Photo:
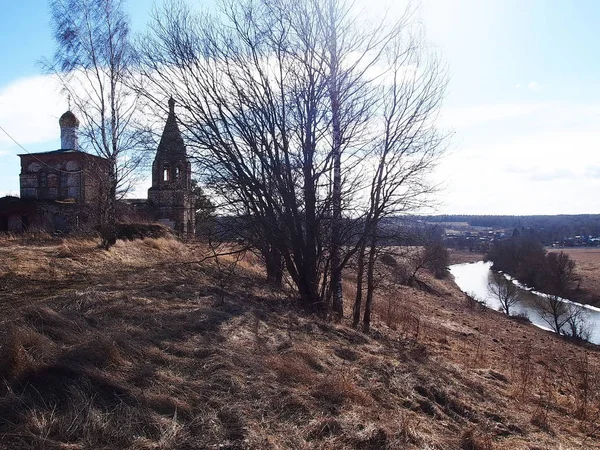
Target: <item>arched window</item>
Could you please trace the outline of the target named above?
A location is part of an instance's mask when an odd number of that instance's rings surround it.
[[[60,189],[61,195],[62,195],[66,196],[68,192],[68,174],[64,172],[60,174]]]
[[[40,171],[39,174],[39,187],[43,189],[47,188],[48,186],[48,174],[44,171]]]
[[[162,181],[170,181],[171,177],[169,165],[168,164],[164,164],[163,167]]]
[[[178,180],[181,178],[181,167],[179,166],[178,165],[175,169],[175,179]]]

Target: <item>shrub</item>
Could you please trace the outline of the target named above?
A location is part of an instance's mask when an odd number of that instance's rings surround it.
[[[166,238],[174,236],[172,230],[162,224],[156,223],[117,223],[117,239],[126,240],[132,240],[148,238]]]
[[[398,264],[397,260],[394,257],[394,256],[388,253],[384,253],[380,258],[381,262],[385,265],[391,267],[396,267]]]
[[[0,347],[0,393],[6,381],[10,381],[26,371],[29,367],[29,362],[25,351],[22,345],[19,332],[15,329],[8,332],[6,337]]]
[[[346,377],[342,376],[330,376],[330,377],[319,383],[313,391],[313,396],[325,402],[338,406],[347,401],[365,405],[370,402],[369,396],[365,393],[350,380]]]
[[[521,312],[510,316],[511,319],[517,322],[525,324],[531,324],[531,321],[526,313],[522,312]]]

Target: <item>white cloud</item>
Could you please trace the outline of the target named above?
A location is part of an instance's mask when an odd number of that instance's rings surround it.
[[[19,195],[20,195],[18,191],[8,190],[4,191],[0,191],[0,198],[3,197],[8,196],[19,197]]]
[[[537,82],[533,81],[532,81],[527,85],[528,89],[529,89],[533,91],[538,91],[542,88],[541,87]]]
[[[515,103],[507,104],[474,105],[458,107],[449,107],[443,108],[441,118],[441,124],[443,128],[461,129],[496,121],[504,119],[514,118],[533,114],[549,107],[549,104],[543,103],[533,103],[527,104]]]
[[[127,193],[126,198],[146,198],[148,194],[148,190],[152,184],[152,180],[151,176],[146,176],[141,180],[137,183],[135,185],[131,191]]]
[[[596,125],[600,110],[600,105],[568,105],[552,104],[536,110],[526,117],[515,116],[497,124],[487,122],[483,133],[477,126],[461,137],[467,141],[441,162],[437,176],[446,183],[447,189],[439,195],[444,202],[443,212],[482,214],[543,214],[596,213],[600,208],[597,192],[600,188],[600,132]]]
[[[592,167],[587,167],[586,170],[585,175],[590,178],[600,178],[600,166],[590,166]]]
[[[575,176],[574,172],[565,168],[553,168],[549,170],[535,171],[530,175],[530,180],[535,181],[549,182],[550,181],[557,181],[563,179],[571,179]]]
[[[24,146],[54,140],[58,141],[59,135],[58,118],[66,109],[66,102],[61,96],[58,85],[54,77],[48,75],[44,76],[36,76],[19,79],[0,89],[0,125],[18,142]],[[0,131],[0,146],[14,146],[13,140]]]

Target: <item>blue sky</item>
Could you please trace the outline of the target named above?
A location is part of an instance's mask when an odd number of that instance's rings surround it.
[[[600,167],[600,61],[598,47],[600,24],[600,3],[592,0],[423,0],[418,11],[430,44],[437,48],[449,70],[450,81],[440,124],[444,128],[453,131],[449,152],[442,160],[433,178],[445,187],[438,195],[438,213],[514,214],[600,213]],[[43,0],[23,0],[4,4],[0,22],[0,124],[31,152],[59,148],[58,118],[67,108],[67,103],[42,73],[37,61],[52,54],[53,46],[47,2]],[[18,194],[19,148],[0,133],[0,194]],[[152,1],[128,0],[127,5],[134,31],[142,31],[152,8]],[[384,0],[364,0],[367,8],[382,7]],[[144,196],[145,184],[136,193]]]

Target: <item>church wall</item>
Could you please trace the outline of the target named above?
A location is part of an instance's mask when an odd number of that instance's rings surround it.
[[[85,180],[82,187],[84,191],[82,196],[85,203],[99,203],[105,195],[108,189],[108,180],[109,174],[107,161],[95,157],[91,157],[86,159],[84,166]]]
[[[106,160],[83,152],[59,152],[19,155],[21,159],[20,190],[22,199],[34,205],[34,209],[15,216],[8,220],[10,228],[16,231],[33,227],[51,232],[66,232],[77,229],[84,230],[93,229],[99,222],[100,206],[99,199],[106,180]],[[0,215],[6,216],[6,211],[0,211]]]
[[[193,209],[193,201],[190,192],[180,189],[169,189],[165,188],[161,189],[153,187],[148,190],[148,199],[154,220],[158,221],[171,227],[178,232],[186,234],[193,232],[195,215]]]
[[[41,219],[40,225],[45,229],[52,232],[59,232],[66,233],[77,230],[86,231],[92,230],[98,223],[97,218],[96,209],[85,205],[71,204],[63,204],[52,202],[43,202],[38,205],[38,214]]]
[[[132,223],[133,222],[149,222],[154,220],[154,216],[147,200],[143,199],[125,199],[117,202],[117,218],[119,221]]]
[[[21,173],[20,177],[21,199],[59,200],[72,199],[79,203],[89,204],[98,202],[107,177],[106,162],[100,158],[81,152],[68,152],[66,153],[56,153],[29,155],[21,155]]]
[[[19,155],[21,159],[20,190],[21,198],[7,197],[0,199],[0,232],[10,230],[16,232],[33,227],[51,232],[66,232],[74,230],[91,230],[99,224],[102,210],[101,206],[108,190],[109,167],[107,160],[78,150],[77,131],[79,122],[70,111],[63,115],[59,121],[61,127],[62,149],[43,153]],[[174,102],[171,98],[169,102],[169,115],[153,166],[153,185],[148,192],[148,201],[134,200],[119,202],[117,212],[119,220],[141,221],[154,220],[167,224],[180,234],[194,233],[195,227],[194,201],[191,192],[191,165],[187,157],[185,146],[174,113]]]

